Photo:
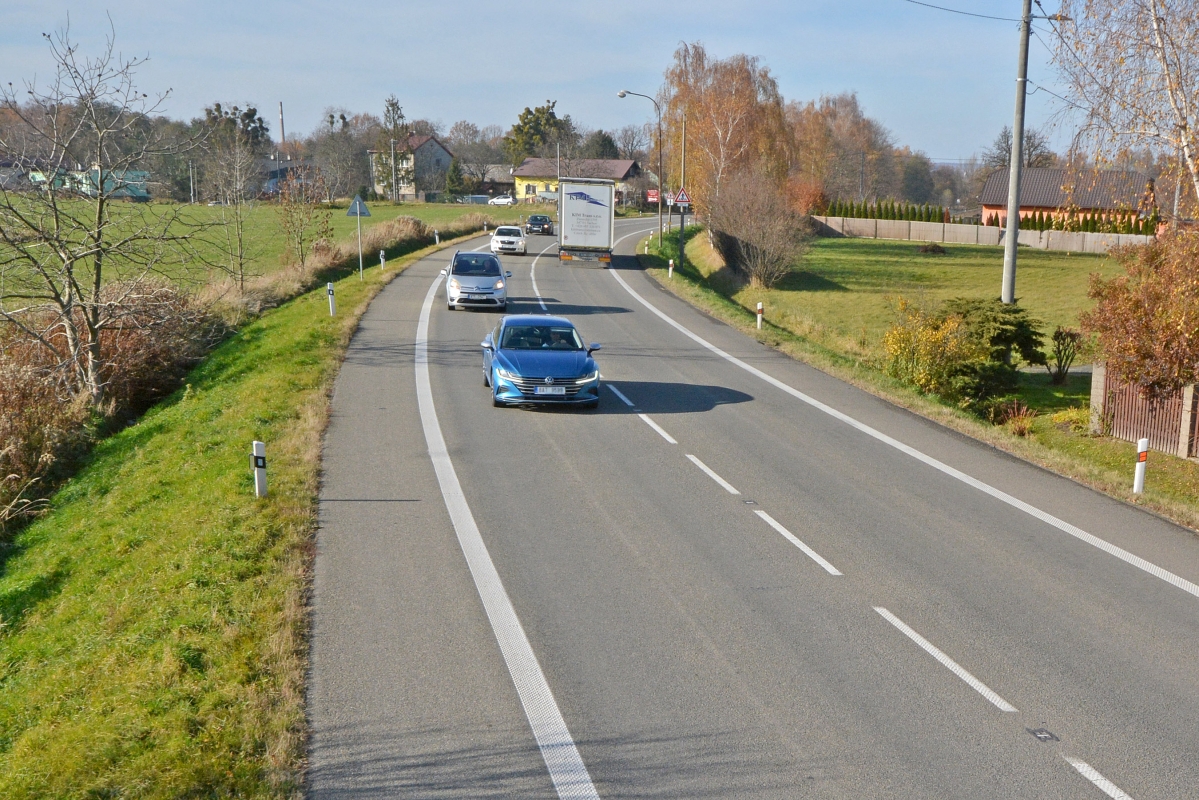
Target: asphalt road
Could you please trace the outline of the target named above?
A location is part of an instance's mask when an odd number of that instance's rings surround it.
[[[598,411],[495,409],[482,382],[479,344],[497,315],[446,310],[442,292],[425,302],[447,253],[412,266],[380,295],[364,318],[338,380],[325,447],[313,614],[310,795],[317,798],[577,796],[628,797],[999,798],[1199,798],[1199,537],[935,425],[765,348],[660,291],[627,257],[607,269],[561,268],[549,258],[507,257],[513,312],[547,310],[573,318],[587,341],[602,341],[603,400]],[[581,783],[556,785],[562,753],[581,755]],[[618,223],[618,237],[657,227],[648,219]],[[429,328],[418,367],[418,328],[423,307]],[[422,417],[417,377],[424,374],[428,391]],[[462,495],[442,496],[451,473]],[[572,737],[565,742],[534,733],[551,729]]]

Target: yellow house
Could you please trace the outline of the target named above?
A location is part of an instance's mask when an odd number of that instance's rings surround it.
[[[550,199],[548,195],[556,195],[558,188],[558,160],[553,158],[526,158],[513,172],[515,197],[518,201],[535,202],[540,199]],[[621,200],[628,189],[628,181],[640,174],[640,167],[635,160],[581,159],[565,159],[561,161],[562,174],[567,177],[608,179],[616,182],[617,199]]]

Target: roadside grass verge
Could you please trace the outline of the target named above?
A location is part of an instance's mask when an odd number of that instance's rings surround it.
[[[816,296],[827,288],[751,290],[736,279],[708,245],[702,227],[687,227],[687,261],[680,266],[676,238],[667,238],[659,253],[638,256],[647,273],[670,292],[759,341],[929,419],[1122,500],[1136,504],[1191,528],[1199,528],[1199,464],[1159,453],[1151,454],[1145,494],[1139,497],[1130,493],[1136,448],[1132,443],[1088,434],[1090,375],[1071,374],[1065,386],[1052,386],[1046,373],[1021,373],[1020,399],[1038,412],[1027,436],[1016,436],[1008,426],[995,426],[904,385],[882,372],[879,339],[894,318],[883,297],[900,283],[892,274],[892,258],[902,263],[893,271],[927,297],[992,296],[999,272],[990,268],[983,283],[972,271],[981,265],[964,264],[965,279],[943,265],[923,272],[902,266],[904,255],[892,246],[915,253],[917,243],[864,240],[818,240],[808,257],[819,256],[815,266],[806,258],[801,270],[823,278],[835,273],[844,289],[830,290],[857,297],[865,310],[841,299],[830,302]],[[1085,287],[1090,270],[1112,275],[1116,271],[1105,258],[1072,256],[1065,260],[1079,258],[1080,273],[1072,276],[1062,263],[1042,263],[1042,283],[1060,293],[1039,306],[1023,300],[1045,323],[1077,325],[1077,311],[1086,307]],[[1021,282],[1030,297],[1039,279],[1021,249]],[[766,307],[764,330],[757,331],[754,310],[761,299]],[[673,279],[666,278],[668,258],[677,261]],[[861,265],[865,275],[856,276],[853,265]]]
[[[295,299],[245,325],[187,376],[187,385],[149,411],[138,423],[97,443],[82,469],[53,496],[53,512],[27,526],[0,553],[0,795],[6,798],[191,797],[299,797],[305,742],[306,601],[313,542],[321,436],[326,422],[330,389],[348,341],[369,301],[401,268],[437,249],[425,248],[367,273],[365,282],[345,268],[336,283],[339,316],[330,319],[323,287]],[[254,438],[267,443],[270,497],[254,499],[248,453]]]

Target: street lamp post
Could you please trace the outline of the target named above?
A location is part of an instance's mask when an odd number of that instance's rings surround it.
[[[631,95],[639,96],[651,100],[655,107],[657,114],[659,167],[658,176],[658,210],[659,232],[659,244],[661,248],[664,233],[662,207],[663,177],[663,148],[660,106],[656,100],[650,96],[626,90],[621,90],[616,94],[621,98]]]

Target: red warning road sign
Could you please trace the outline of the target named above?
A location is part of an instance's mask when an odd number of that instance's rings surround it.
[[[681,205],[688,205],[692,202],[684,187],[680,189],[675,198],[675,202]]]

